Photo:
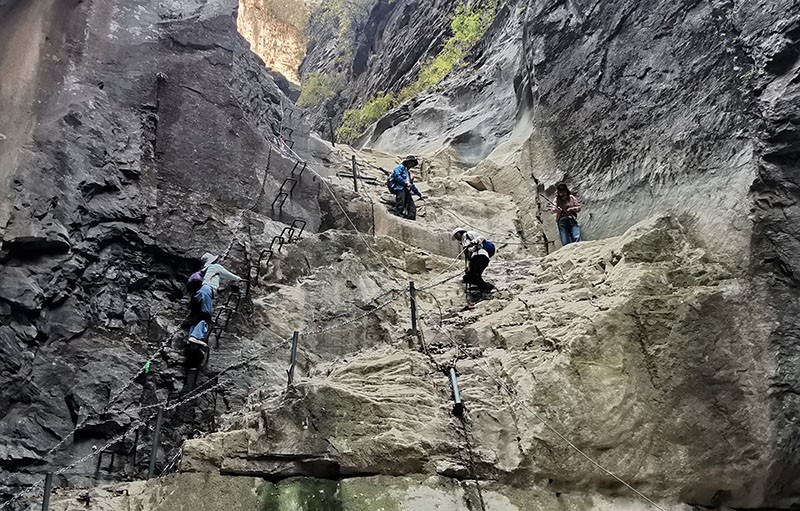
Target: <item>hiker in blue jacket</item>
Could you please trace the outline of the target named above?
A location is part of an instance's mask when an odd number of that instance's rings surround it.
[[[395,194],[395,205],[393,213],[410,220],[416,220],[416,207],[411,194],[417,195],[421,200],[423,197],[413,182],[410,170],[418,165],[416,157],[412,155],[405,158],[400,165],[395,168],[390,178],[389,185],[390,191]]]

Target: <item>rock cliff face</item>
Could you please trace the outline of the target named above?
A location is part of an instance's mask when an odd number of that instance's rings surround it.
[[[441,83],[385,115],[360,139],[361,150],[325,144],[310,134],[304,111],[294,109],[236,30],[234,0],[156,1],[41,3],[0,2],[0,27],[12,43],[0,49],[0,71],[17,68],[38,87],[12,88],[3,72],[0,176],[5,182],[0,280],[0,416],[2,491],[9,494],[58,471],[51,509],[163,509],[584,511],[595,510],[790,509],[797,505],[798,375],[795,245],[800,8],[793,2],[505,1],[482,39]],[[309,116],[315,126],[381,91],[397,91],[414,80],[421,60],[440,51],[457,2],[379,0],[368,2],[352,33],[311,17],[311,43],[302,70],[343,73],[345,88]],[[200,376],[203,400],[183,393],[182,343],[171,335],[184,310],[183,281],[205,249],[224,254],[232,270],[248,274],[262,251],[295,217],[308,220],[305,235],[273,254]],[[492,299],[473,303],[458,282],[462,263],[449,231],[461,225],[477,230],[499,246],[486,275],[499,287]],[[424,156],[419,219],[411,223],[387,213],[383,171],[409,151]],[[581,218],[587,241],[560,248],[541,194],[565,178],[585,205]],[[147,407],[168,399],[156,481],[119,483],[145,474],[156,409]],[[287,341],[296,331],[300,346],[293,384],[286,386]],[[456,371],[465,409],[463,418],[454,411],[449,369]],[[417,334],[410,329],[408,281],[416,282]],[[269,206],[290,178],[298,181],[283,209]],[[347,174],[354,157],[362,179],[356,193]],[[149,372],[130,379],[160,345]],[[282,139],[288,139],[311,167],[301,166]],[[35,487],[14,506],[39,502]]]
[[[164,399],[183,385],[183,336],[172,336],[186,311],[183,284],[204,250],[226,255],[230,269],[245,274],[264,246],[297,216],[306,219],[308,232],[317,230],[323,220],[335,224],[308,173],[281,210],[269,206],[295,161],[267,150],[282,126],[281,101],[288,102],[236,30],[234,2],[144,2],[3,2],[0,23],[6,43],[0,51],[2,115],[2,253],[0,260],[0,416],[2,492],[40,479],[31,474],[62,466],[136,421],[138,414],[118,411]],[[175,423],[164,447],[170,450],[183,438],[208,428],[210,405],[204,411],[167,420]],[[143,464],[121,467],[112,462],[109,468],[87,464],[57,478],[58,484],[82,482],[84,476],[118,479],[123,467],[139,474]],[[202,380],[238,360],[244,344],[230,344],[213,358]],[[262,379],[254,365],[247,373],[238,368],[242,384],[233,392],[242,394],[250,378]],[[151,374],[143,375],[140,368],[154,351]]]
[[[237,26],[240,33],[250,42],[251,50],[259,56],[267,66],[298,85],[299,81],[298,69],[306,53],[307,42],[305,34],[307,19],[311,7],[317,3],[310,1],[240,0],[237,18]]]
[[[312,123],[323,133],[327,133],[329,119],[337,126],[345,110],[359,105],[379,92],[396,92],[414,80],[424,59],[434,56],[441,46],[446,36],[450,17],[458,3],[446,0],[415,0],[396,2],[389,0],[357,0],[353,2],[337,2],[343,4],[354,3],[359,7],[345,11],[354,30],[342,32],[342,21],[331,23],[331,17],[319,12],[309,19],[309,42],[308,53],[300,68],[301,77],[314,72],[320,72],[339,78],[336,93],[323,104],[310,108]]]
[[[800,14],[797,4],[692,2],[688,4],[656,2],[555,3],[524,1],[507,2],[482,40],[467,57],[467,68],[457,68],[435,90],[400,106],[375,124],[363,140],[365,147],[400,154],[418,152],[431,156],[436,165],[466,169],[469,182],[511,196],[521,212],[516,223],[533,240],[538,229],[545,240],[555,239],[555,231],[535,213],[547,208],[537,193],[551,190],[556,181],[568,180],[584,204],[583,227],[588,240],[621,234],[636,222],[660,212],[673,214],[699,246],[728,266],[745,287],[750,303],[764,313],[751,335],[740,337],[758,346],[761,369],[749,371],[759,375],[762,397],[771,405],[760,426],[745,427],[771,436],[772,462],[762,464],[750,485],[758,495],[732,496],[722,491],[717,499],[737,505],[784,505],[795,496],[792,478],[797,430],[787,418],[796,414],[795,377],[794,305],[788,294],[795,288],[793,255],[796,236],[790,229],[798,146],[796,95],[799,74],[797,30]],[[402,62],[407,52],[396,44],[400,30],[387,30],[372,46],[371,61]],[[348,96],[354,100],[402,85],[405,78]],[[307,62],[316,59],[313,48]]]

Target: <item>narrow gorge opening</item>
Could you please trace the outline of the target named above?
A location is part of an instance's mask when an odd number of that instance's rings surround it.
[[[237,29],[250,44],[251,50],[262,59],[267,67],[282,75],[293,84],[299,86],[300,82],[299,69],[305,56],[308,42],[306,33],[309,15],[313,7],[318,4],[320,0],[239,0],[237,16]]]

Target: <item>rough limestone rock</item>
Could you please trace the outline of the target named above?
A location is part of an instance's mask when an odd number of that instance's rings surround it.
[[[768,446],[773,462],[758,461],[759,469],[740,491],[721,490],[715,497],[704,496],[696,502],[751,506],[788,506],[797,499],[796,462],[798,400],[795,292],[797,236],[793,229],[798,143],[797,130],[798,24],[800,9],[792,2],[756,2],[748,4],[637,2],[622,1],[598,3],[507,2],[482,40],[466,58],[467,68],[458,67],[432,91],[402,105],[377,122],[362,140],[367,148],[401,154],[414,151],[469,172],[463,178],[474,187],[509,195],[521,212],[517,220],[530,236],[537,230],[550,251],[557,236],[540,193],[551,194],[553,185],[566,179],[585,206],[581,219],[586,240],[620,235],[645,218],[663,214],[678,222],[697,246],[725,265],[747,298],[748,308],[711,307],[732,326],[749,324],[733,352],[752,347],[761,356],[759,366],[747,369],[754,379],[741,392],[758,392],[769,413],[759,412],[746,429]],[[628,258],[673,260],[674,244],[643,237],[628,247]],[[392,60],[399,36],[385,31],[373,43],[368,60]],[[324,55],[311,48],[308,71],[319,67]],[[384,91],[403,84],[405,78],[383,86]],[[731,408],[727,416],[738,417],[741,413]]]
[[[236,1],[35,2],[0,0],[0,26],[8,42],[0,50],[0,116],[12,126],[0,139],[0,337],[0,481],[3,498],[30,485],[13,510],[39,507],[43,473],[58,470],[51,509],[490,510],[646,510],[653,506],[610,474],[625,480],[664,509],[791,509],[797,505],[798,382],[795,209],[797,150],[798,7],[792,3],[546,2],[506,1],[484,37],[442,83],[385,116],[362,138],[363,152],[331,145],[310,134],[301,110],[288,106],[284,91],[236,32]],[[455,1],[372,1],[350,32],[312,18],[313,42],[301,72],[342,72],[347,87],[310,116],[314,125],[383,90],[397,91],[413,80],[422,60],[439,52]],[[251,278],[241,305],[199,376],[200,397],[181,392],[186,375],[178,325],[184,312],[183,283],[205,250],[223,254],[230,268]],[[499,244],[486,275],[499,289],[479,302],[459,284],[463,264],[449,230],[463,224]],[[388,214],[384,174],[408,152],[423,152],[417,179],[424,194],[417,223]],[[581,219],[587,241],[557,249],[545,195],[565,178],[585,204]],[[120,482],[145,476],[157,404],[166,404],[155,481]],[[306,220],[304,236],[270,252],[269,246],[297,217]],[[293,384],[287,387],[288,340],[297,331],[300,342]],[[466,411],[456,416],[448,374],[456,372]],[[407,289],[415,281],[419,334],[412,332]],[[351,191],[351,156],[361,168],[362,186]],[[218,309],[236,302],[228,286],[215,298]],[[287,186],[285,205],[274,205]]]
[[[120,511],[132,509],[151,511],[159,509],[213,511],[224,509],[239,511],[271,510],[280,511],[309,510],[342,511],[460,511],[464,509],[482,508],[488,511],[546,511],[557,508],[572,511],[635,511],[642,509],[638,504],[627,499],[613,499],[584,495],[560,495],[544,489],[512,489],[504,492],[491,483],[480,488],[468,482],[460,482],[434,477],[393,477],[381,476],[345,479],[337,481],[308,478],[286,480],[276,484],[248,477],[204,476],[197,474],[181,474],[168,477],[158,484],[139,483],[93,490],[81,495],[57,493],[51,501],[51,509],[58,511],[70,511],[84,509],[86,500],[93,503],[91,508],[100,511]],[[664,509],[670,511],[688,511],[689,507],[664,505]]]
[[[277,138],[294,125],[295,148],[303,153],[307,131],[278,86],[236,30],[234,1],[140,2],[3,2],[0,6],[0,31],[9,42],[0,49],[0,230],[0,435],[5,439],[0,462],[0,494],[5,496],[103,445],[118,432],[152,416],[152,410],[134,412],[129,409],[176,397],[184,385],[184,337],[179,327],[188,307],[183,285],[205,250],[226,256],[225,265],[245,277],[272,239],[297,217],[306,220],[305,233],[346,222],[317,177],[305,172],[282,207],[269,207],[298,161]],[[238,317],[198,381],[235,370],[238,383],[206,396],[197,409],[167,414],[162,459],[188,437],[213,428],[218,399],[223,408],[244,397],[249,380],[266,381],[275,374],[268,360],[248,361],[247,355],[267,342],[246,319]],[[147,462],[129,453],[145,449],[150,432],[135,441],[133,431],[113,448],[129,456],[92,460],[56,477],[56,484],[87,484],[143,474]],[[141,374],[146,360],[155,353],[148,376]],[[217,300],[225,304],[227,290]]]
[[[357,341],[348,328],[302,337],[302,354],[294,386],[266,385],[251,394],[247,408],[228,417],[222,431],[184,444],[180,475],[163,480],[153,491],[168,493],[174,479],[190,481],[215,473],[245,481],[262,480],[264,488],[258,491],[268,509],[392,509],[467,509],[482,505],[488,510],[603,509],[646,509],[648,505],[631,500],[610,476],[592,467],[541,422],[542,418],[595,459],[670,509],[689,509],[677,503],[756,498],[752,473],[761,473],[773,454],[767,441],[749,434],[770,415],[762,398],[764,380],[749,378],[763,370],[764,351],[753,345],[744,357],[740,343],[754,324],[730,324],[728,313],[748,307],[747,286],[690,240],[684,227],[673,218],[659,217],[635,227],[622,237],[571,246],[546,258],[498,261],[490,267],[491,277],[500,288],[495,299],[466,308],[459,284],[447,281],[419,297],[421,340],[398,328],[378,330],[378,324],[403,325],[404,305],[400,299],[379,311],[382,321],[359,320],[373,335]],[[312,273],[302,277],[281,266],[279,279],[298,286],[315,281],[326,286],[340,281],[330,271],[353,273],[353,268],[328,266],[311,253]],[[453,415],[449,381],[441,371],[455,364],[467,413],[464,424]],[[92,491],[108,510],[139,501],[140,483],[133,483],[125,497],[110,497],[112,489]],[[381,267],[381,260],[366,252],[359,257],[365,272]],[[315,323],[324,328],[342,320],[324,316]],[[272,303],[262,314],[275,318],[280,307]],[[617,488],[613,498],[598,496],[610,487]],[[74,502],[79,493],[66,493],[62,502]],[[214,496],[199,509],[214,509]],[[309,298],[333,293],[316,290]],[[339,240],[322,238],[333,248]],[[441,275],[437,267],[425,276]],[[674,258],[660,257],[669,249]],[[276,487],[264,482],[282,480]]]
[[[231,430],[185,444],[183,470],[244,474],[268,478],[310,474],[327,477],[369,474],[401,475],[420,472],[448,476],[463,474],[509,486],[524,480],[549,480],[549,486],[563,493],[615,484],[605,473],[592,469],[541,422],[542,418],[619,476],[654,496],[711,504],[724,498],[751,506],[762,500],[766,475],[775,453],[769,438],[758,433],[770,419],[769,405],[762,398],[768,384],[761,376],[771,361],[763,345],[742,342],[759,334],[762,327],[749,311],[751,291],[747,282],[735,277],[731,267],[715,260],[688,239],[685,228],[673,218],[659,217],[631,229],[624,237],[571,246],[547,258],[500,262],[490,268],[500,289],[496,298],[464,311],[458,284],[448,283],[420,296],[426,353],[408,353],[409,342],[420,350],[419,341],[396,331],[347,343],[362,353],[342,353],[337,334],[328,334],[322,344],[303,337],[303,348],[321,358],[292,390],[263,394],[244,416],[232,419]],[[450,386],[441,370],[456,366],[467,411],[466,429],[451,413]],[[466,459],[466,441],[472,452]]]

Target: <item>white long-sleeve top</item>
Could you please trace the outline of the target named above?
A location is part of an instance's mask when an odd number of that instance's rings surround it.
[[[464,249],[465,256],[468,260],[477,255],[482,255],[488,258],[489,256],[488,252],[483,247],[484,238],[474,231],[468,231],[463,234],[461,242]]]
[[[216,294],[221,280],[226,280],[237,281],[242,280],[240,277],[227,270],[225,267],[220,264],[215,263],[206,267],[204,279],[203,283],[211,286]]]

